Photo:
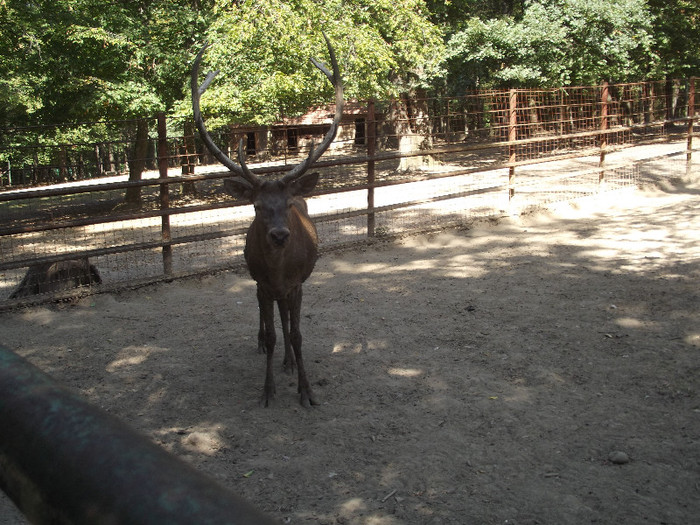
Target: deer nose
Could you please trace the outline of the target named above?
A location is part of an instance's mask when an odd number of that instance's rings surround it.
[[[272,242],[275,246],[280,247],[285,245],[290,235],[290,231],[286,228],[277,228],[270,230],[269,235]]]

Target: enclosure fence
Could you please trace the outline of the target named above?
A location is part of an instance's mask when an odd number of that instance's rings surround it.
[[[322,250],[384,236],[439,229],[470,222],[479,217],[514,214],[552,203],[636,186],[646,175],[693,176],[699,170],[693,162],[698,115],[693,78],[686,80],[562,88],[477,91],[460,97],[348,103],[337,139],[315,167],[322,175],[315,194],[306,201],[319,230]],[[216,164],[195,135],[193,123],[161,114],[153,119],[0,130],[0,307],[7,308],[34,301],[121,288],[241,266],[246,229],[253,216],[253,208],[224,194],[222,180],[231,174]],[[328,128],[334,107],[320,106],[307,114],[265,127],[228,126],[212,131],[212,136],[233,159],[240,139],[244,141],[249,166],[261,177],[275,177],[303,159]]]

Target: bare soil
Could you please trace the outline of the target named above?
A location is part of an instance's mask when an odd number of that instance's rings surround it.
[[[295,378],[281,373],[282,352],[278,348],[277,399],[270,409],[258,406],[264,377],[264,357],[256,353],[257,309],[253,282],[244,274],[227,273],[0,314],[0,341],[60,380],[285,523],[396,525],[401,524],[689,524],[700,520],[700,185],[677,182],[660,187],[617,193],[601,200],[562,205],[548,212],[371,245],[358,249],[324,254],[306,285],[303,313],[304,353],[309,376],[321,405],[307,410],[299,406]],[[22,523],[10,501],[0,499],[0,523]]]

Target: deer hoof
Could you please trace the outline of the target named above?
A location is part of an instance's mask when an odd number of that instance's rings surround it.
[[[319,404],[314,397],[313,393],[309,390],[301,390],[300,403],[303,407],[308,408],[315,405]]]
[[[260,406],[264,408],[266,408],[272,405],[274,400],[274,395],[271,396],[264,393],[260,400]]]
[[[295,363],[294,359],[285,359],[283,362],[283,370],[286,374],[291,375],[294,373],[295,369]]]
[[[272,403],[274,399],[276,394],[276,390],[274,384],[270,385],[266,384],[263,393],[261,397],[260,402],[261,407],[265,407],[265,408],[269,407]]]

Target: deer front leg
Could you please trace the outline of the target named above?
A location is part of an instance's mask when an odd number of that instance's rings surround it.
[[[259,308],[259,321],[258,342],[258,346],[257,351],[261,354],[266,354],[265,339],[265,325],[264,316],[262,308]],[[260,298],[258,298],[259,303],[260,305]]]
[[[302,337],[300,329],[300,318],[302,295],[302,287],[300,285],[290,293],[289,304],[291,326],[290,333],[291,344],[293,348],[298,372],[298,391],[300,394],[300,403],[305,407],[309,407],[318,404],[311,389],[304,367],[302,355]]]
[[[276,394],[273,371],[273,358],[276,341],[276,335],[274,325],[274,303],[272,299],[268,297],[258,288],[258,300],[261,313],[261,320],[264,327],[264,342],[266,353],[266,375],[264,389],[261,404],[266,407],[270,405]]]
[[[283,335],[285,353],[283,363],[283,371],[289,374],[293,373],[295,366],[295,360],[290,341],[289,316],[290,309],[289,308],[289,304],[287,300],[278,300],[278,306],[281,320]]]

